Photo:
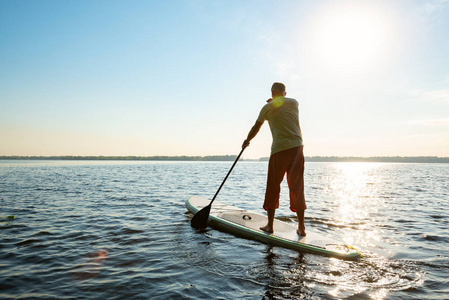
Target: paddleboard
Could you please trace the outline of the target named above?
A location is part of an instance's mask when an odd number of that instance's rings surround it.
[[[266,224],[267,220],[267,216],[215,201],[212,205],[208,221],[211,226],[236,235],[255,240],[268,244],[292,249],[304,252],[350,260],[356,260],[362,257],[361,253],[354,248],[345,244],[325,237],[319,234],[308,231],[305,237],[299,236],[296,232],[298,226],[275,219],[274,224],[274,233],[268,233],[258,229]],[[194,214],[210,203],[210,200],[197,196],[189,197],[185,203],[187,210]]]

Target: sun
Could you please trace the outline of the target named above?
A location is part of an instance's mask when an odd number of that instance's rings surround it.
[[[380,61],[388,46],[388,25],[387,18],[378,11],[365,7],[344,6],[340,7],[334,7],[323,12],[316,16],[310,28],[311,34],[310,38],[312,54],[317,64],[326,69],[336,69],[341,72],[348,72],[362,70],[368,67],[374,66]]]

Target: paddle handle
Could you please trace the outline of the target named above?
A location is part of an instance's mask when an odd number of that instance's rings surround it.
[[[238,161],[243,152],[246,147],[243,147],[233,164],[229,171],[228,172],[222,183],[218,189],[209,205],[210,206],[211,206],[216,197],[226,181],[232,171],[234,167]]]

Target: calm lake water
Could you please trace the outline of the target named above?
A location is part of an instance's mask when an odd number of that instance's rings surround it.
[[[151,162],[41,161],[0,161],[0,298],[47,299],[361,299],[449,299],[449,293],[449,164],[317,163],[306,163],[305,186],[307,204],[306,229],[351,244],[364,254],[364,259],[354,262],[301,253],[241,238],[210,228],[199,233],[190,227],[191,216],[184,207],[185,200],[193,194],[212,198],[233,162]],[[218,196],[217,201],[260,212],[264,194],[267,162],[239,162]],[[275,216],[285,221],[295,222],[294,214],[288,210],[288,187],[283,183],[280,208]],[[16,219],[6,219],[13,214]]]

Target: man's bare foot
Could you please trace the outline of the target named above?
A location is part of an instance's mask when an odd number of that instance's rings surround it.
[[[306,233],[304,229],[300,230],[301,229],[297,229],[297,234],[301,236],[306,236]]]
[[[261,229],[261,230],[269,233],[273,233],[274,232],[273,228],[268,225],[264,226],[259,228]]]

